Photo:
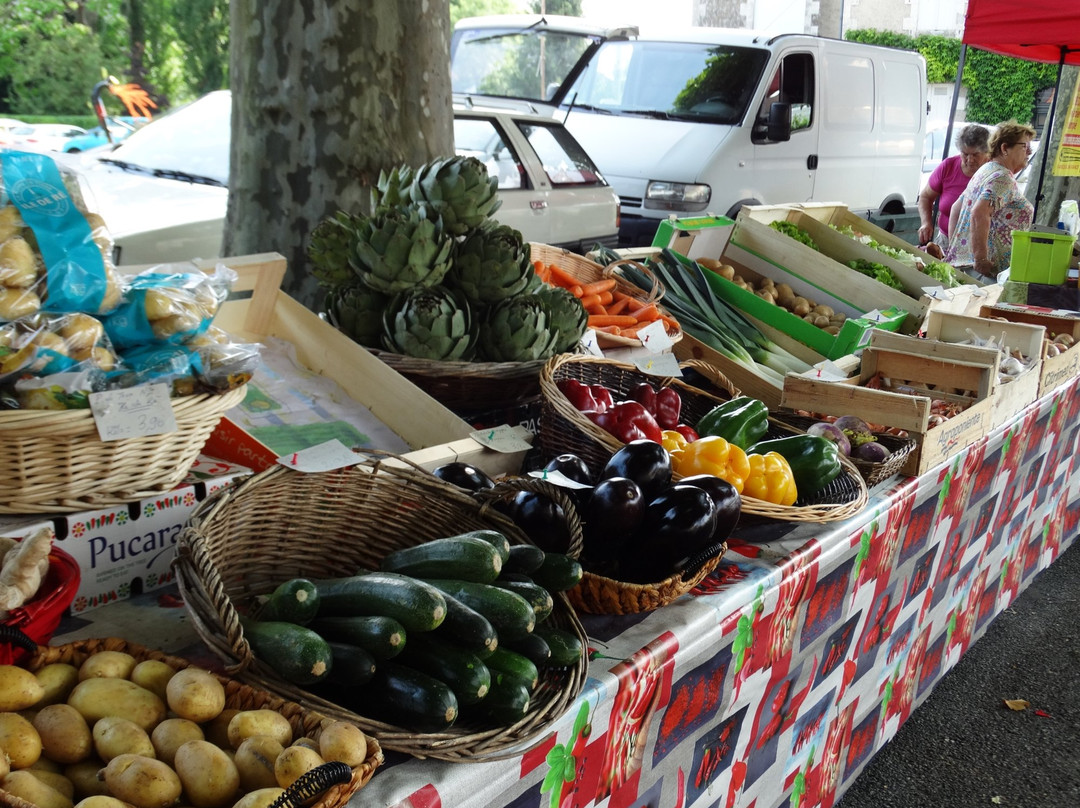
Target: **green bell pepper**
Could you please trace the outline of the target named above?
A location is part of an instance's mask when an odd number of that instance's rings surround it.
[[[766,435],[768,428],[768,408],[762,401],[746,396],[739,396],[715,407],[704,415],[698,422],[695,428],[700,437],[718,436],[743,449],[762,439]]]
[[[792,470],[800,497],[813,494],[822,489],[840,474],[842,469],[839,450],[836,443],[821,436],[801,434],[789,437],[762,441],[753,445],[747,450],[748,454],[765,454],[771,451],[777,452],[787,460]]]

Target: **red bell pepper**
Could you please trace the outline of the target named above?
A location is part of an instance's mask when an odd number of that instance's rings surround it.
[[[699,434],[689,425],[680,423],[675,425],[673,429],[684,437],[689,442],[693,442],[699,439]]]
[[[628,398],[641,403],[654,417],[656,416],[657,394],[652,385],[647,382],[640,382],[630,389]]]
[[[679,422],[682,405],[681,397],[676,389],[669,387],[664,387],[656,393],[656,400],[654,414],[658,423],[662,429],[675,429]]]
[[[607,411],[600,413],[586,413],[588,418],[624,443],[628,443],[634,440],[643,439],[661,443],[662,439],[662,431],[654,418],[639,401],[620,401]]]
[[[612,391],[602,384],[592,384],[589,388],[598,406],[599,411],[603,412],[609,409],[614,405],[614,401]]]
[[[574,407],[585,414],[602,412],[609,406],[598,401],[593,391],[593,387],[575,379],[565,379],[557,382],[557,387]]]

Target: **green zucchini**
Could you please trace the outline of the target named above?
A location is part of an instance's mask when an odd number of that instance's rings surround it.
[[[493,678],[491,687],[486,697],[475,709],[486,719],[486,723],[502,727],[508,727],[523,719],[527,714],[531,701],[530,690],[519,680],[512,677],[502,677],[497,680]]]
[[[448,685],[432,676],[395,662],[385,662],[377,666],[374,677],[363,687],[355,689],[353,696],[360,714],[416,732],[441,732],[452,726],[458,715],[459,707],[456,697]]]
[[[527,657],[500,645],[485,661],[492,674],[493,681],[501,676],[509,676],[525,684],[530,692],[539,682],[539,672],[537,666]]]
[[[432,631],[444,620],[446,611],[445,600],[440,591],[422,581],[401,574],[385,572],[366,572],[350,577],[315,581],[320,599],[319,616],[382,615],[397,619],[408,632]]]
[[[546,641],[536,633],[536,628],[533,633],[515,640],[506,642],[504,647],[526,657],[538,666],[550,665],[551,650]]]
[[[551,592],[558,592],[570,590],[579,583],[583,576],[583,570],[579,562],[569,556],[558,553],[545,553],[545,557],[541,566],[529,574],[535,582]]]
[[[376,668],[376,660],[367,650],[359,646],[329,641],[329,645],[332,653],[333,663],[327,681],[346,686],[361,685],[371,680]]]
[[[579,637],[572,633],[554,626],[546,625],[536,627],[536,634],[546,641],[551,651],[551,657],[548,664],[555,666],[574,666],[578,664],[585,652],[583,645]]]
[[[499,554],[504,567],[509,558],[511,550],[511,546],[508,539],[503,533],[493,530],[481,529],[462,534],[458,537],[471,537],[480,539],[489,542],[495,547]]]
[[[333,658],[331,649],[327,641],[311,629],[284,621],[256,621],[241,617],[241,624],[244,634],[257,659],[272,668],[277,674],[291,683],[303,685],[313,684],[325,678],[331,670]]]
[[[437,579],[424,579],[428,583],[483,615],[492,624],[500,639],[510,639],[531,633],[536,624],[535,613],[532,604],[516,593],[491,585],[457,580]]]
[[[447,684],[454,693],[460,705],[469,705],[477,703],[485,697],[490,687],[491,677],[489,670],[478,656],[452,643],[428,634],[409,645],[399,659],[401,663],[434,677]]]
[[[408,633],[398,620],[382,615],[373,615],[363,616],[354,616],[333,616],[317,618],[308,626],[329,641],[345,643],[363,648],[377,661],[387,660],[397,656],[405,647]]]
[[[502,570],[502,559],[498,549],[489,541],[474,536],[464,535],[432,540],[419,545],[401,548],[386,555],[380,563],[380,570],[421,578],[434,576],[486,583],[493,581]]]
[[[263,605],[259,615],[260,621],[280,621],[306,625],[314,618],[318,610],[319,602],[318,592],[313,582],[305,578],[293,578],[278,585]]]
[[[509,556],[503,567],[503,573],[511,572],[529,574],[540,567],[544,560],[545,552],[535,545],[522,544],[510,546]]]
[[[433,632],[438,636],[451,641],[483,658],[490,654],[498,646],[498,634],[488,619],[478,612],[470,608],[455,598],[444,593],[447,610],[445,621]]]
[[[522,574],[509,573],[501,576],[492,583],[494,585],[520,595],[530,602],[536,615],[536,624],[541,623],[549,617],[554,607],[553,597],[549,591],[535,582],[527,576]]]

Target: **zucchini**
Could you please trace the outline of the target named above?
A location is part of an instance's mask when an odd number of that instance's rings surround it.
[[[484,716],[487,723],[502,727],[511,726],[524,718],[530,706],[531,698],[529,689],[519,680],[511,677],[502,677],[497,681],[493,678],[492,685],[486,697],[477,707],[477,712]]]
[[[519,653],[500,646],[484,661],[492,674],[493,681],[501,677],[511,677],[526,685],[530,692],[535,688],[539,680],[539,672],[537,667],[530,659]]]
[[[498,531],[485,529],[481,529],[462,534],[458,537],[474,537],[489,542],[495,547],[499,554],[504,567],[509,558],[511,550],[511,546],[506,536],[502,533]]]
[[[538,666],[550,665],[551,650],[547,642],[535,632],[522,638],[507,642],[504,647],[526,657]]]
[[[245,636],[257,659],[269,666],[281,677],[294,684],[307,685],[321,681],[329,674],[333,661],[332,652],[328,643],[320,635],[308,628],[284,621],[255,621],[241,617],[241,624]]]
[[[492,585],[455,580],[439,579],[424,579],[430,584],[486,617],[496,631],[500,639],[510,639],[531,633],[536,624],[534,607],[520,595]]]
[[[398,549],[387,554],[380,563],[380,570],[420,578],[436,576],[490,584],[502,570],[502,559],[498,549],[489,541],[468,535],[433,540],[417,545]]]
[[[545,552],[534,545],[524,544],[510,546],[509,555],[503,567],[503,573],[511,572],[529,574],[541,566],[544,560]]]
[[[369,616],[334,616],[317,618],[308,626],[329,641],[345,643],[363,648],[377,661],[390,659],[398,655],[405,647],[408,633],[398,620],[382,615]]]
[[[553,597],[549,591],[522,574],[509,573],[501,576],[493,582],[493,585],[521,595],[532,605],[536,616],[536,624],[541,623],[549,617],[554,607]]]
[[[398,661],[403,664],[434,677],[447,684],[454,693],[460,705],[476,704],[487,695],[491,682],[491,674],[486,666],[476,654],[429,634],[410,644]]]
[[[345,686],[361,685],[371,680],[376,668],[376,660],[368,651],[359,646],[329,641],[329,645],[332,653],[333,663],[327,681]]]
[[[448,685],[432,676],[395,662],[385,662],[377,666],[373,678],[362,688],[356,688],[353,694],[361,714],[416,732],[441,732],[452,726],[458,715],[459,707],[456,697]]]
[[[583,576],[583,570],[579,562],[569,556],[558,553],[545,553],[545,558],[540,567],[530,573],[530,577],[537,583],[551,592],[558,592],[570,590],[579,583]]]
[[[451,641],[483,658],[490,654],[498,645],[498,634],[488,619],[478,612],[470,608],[455,598],[444,593],[447,611],[444,621],[435,631],[436,635]]]
[[[432,631],[445,619],[446,605],[441,592],[420,580],[396,573],[382,572],[365,572],[351,577],[315,581],[320,600],[318,616],[381,615],[395,618],[409,632]]]
[[[318,592],[313,582],[305,578],[293,578],[278,585],[263,605],[259,615],[260,621],[280,621],[306,625],[314,618],[318,610],[319,598]]]
[[[565,630],[549,625],[536,627],[536,634],[546,641],[551,651],[551,657],[548,664],[555,666],[574,666],[578,664],[585,652],[582,642],[578,636]]]

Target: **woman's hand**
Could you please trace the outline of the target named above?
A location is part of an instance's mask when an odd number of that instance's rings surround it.
[[[976,272],[985,276],[996,276],[996,265],[987,258],[976,258],[973,265]]]
[[[920,226],[918,232],[918,243],[924,245],[930,243],[933,237],[933,228],[931,224],[925,223]]]

